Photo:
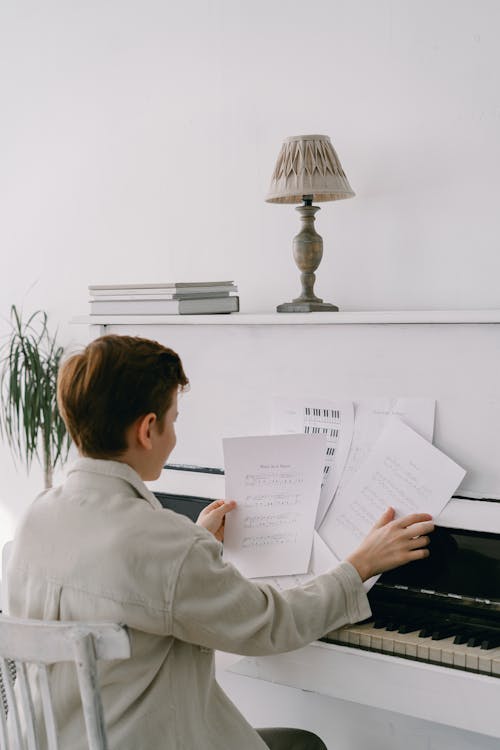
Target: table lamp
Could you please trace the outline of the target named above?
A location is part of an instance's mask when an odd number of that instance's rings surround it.
[[[319,266],[323,252],[323,240],[314,228],[315,214],[320,208],[311,203],[351,198],[355,195],[346,177],[329,137],[324,135],[300,135],[286,138],[283,144],[277,160],[266,201],[274,203],[304,203],[296,208],[301,217],[302,225],[301,231],[293,238],[293,253],[295,261],[301,273],[301,295],[291,302],[281,304],[275,309],[279,312],[338,311],[338,306],[324,302],[314,294],[315,271]]]

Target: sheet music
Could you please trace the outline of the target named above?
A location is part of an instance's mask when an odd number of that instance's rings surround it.
[[[354,410],[353,403],[349,401],[341,401],[335,402],[322,399],[294,399],[274,398],[272,405],[272,433],[290,433],[323,434],[326,438],[326,451],[324,463],[322,485],[315,526],[319,526],[334,496],[348,456],[354,429]]]
[[[426,512],[435,517],[440,513],[464,477],[465,470],[396,417],[390,417],[381,435],[364,463],[352,477],[349,483],[340,487],[336,497],[319,530],[320,535],[334,553],[342,560],[353,552],[389,505],[395,508],[397,517],[416,512]]]
[[[355,414],[353,436],[340,484],[347,485],[352,479],[354,475],[367,458],[372,448],[381,434],[390,416],[398,417],[406,424],[428,441],[432,442],[434,429],[435,411],[435,400],[429,398],[383,397],[355,402],[354,410]]]
[[[332,552],[316,531],[314,531],[311,557],[307,574],[260,578],[256,579],[257,582],[270,584],[279,590],[283,590],[297,586],[303,585],[318,576],[328,572],[340,564],[340,561]]]
[[[325,449],[325,437],[321,435],[292,435],[228,438],[223,440],[226,484],[226,498],[237,500],[237,508],[226,517],[224,537],[224,558],[232,562],[246,577],[280,576],[307,572],[311,553],[314,524],[319,498]]]

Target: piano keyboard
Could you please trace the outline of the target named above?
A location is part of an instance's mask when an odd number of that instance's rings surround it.
[[[493,676],[500,677],[500,648],[499,633],[478,630],[467,634],[462,628],[456,628],[457,632],[453,632],[453,626],[446,626],[440,629],[429,628],[422,625],[413,629],[411,625],[399,625],[385,621],[370,620],[364,623],[346,626],[328,633],[323,640],[350,647],[392,655],[400,657]]]

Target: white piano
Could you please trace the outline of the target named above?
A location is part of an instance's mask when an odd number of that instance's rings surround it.
[[[192,389],[181,399],[177,448],[170,460],[179,465],[219,468],[223,465],[221,443],[222,436],[268,434],[272,395],[357,399],[381,396],[426,396],[436,399],[435,444],[468,470],[464,482],[437,522],[443,529],[486,538],[489,560],[483,578],[491,577],[494,596],[500,557],[500,311],[433,311],[195,316],[86,317],[78,322],[90,324],[92,337],[111,332],[155,338],[180,352]],[[431,629],[427,637],[380,619],[330,634],[330,642],[320,641],[292,653],[262,658],[221,658],[221,664],[231,664],[228,671],[220,670],[219,680],[253,724],[296,724],[318,731],[332,750],[452,750],[490,750],[500,747],[500,647],[481,648],[481,642],[454,644],[455,634],[437,638]],[[153,489],[173,493],[215,497],[223,494],[223,478],[220,474],[167,470]],[[494,640],[500,617],[494,598],[485,604],[489,580],[477,595],[469,591],[466,598],[486,610]],[[450,600],[462,595],[452,590],[447,595]],[[392,584],[404,592],[406,583]]]

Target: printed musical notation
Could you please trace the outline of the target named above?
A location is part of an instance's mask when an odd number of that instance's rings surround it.
[[[223,441],[226,481],[226,497],[237,500],[237,509],[226,517],[224,547],[224,558],[230,561],[249,577],[306,573],[310,558],[315,517],[320,493],[326,438],[322,435],[289,434],[285,435],[227,439]]]
[[[245,498],[245,508],[274,507],[293,507],[300,503],[300,494],[296,493],[276,493],[278,494],[246,495]]]
[[[271,468],[268,473],[252,474],[247,474],[245,478],[245,484],[249,487],[257,487],[261,488],[268,487],[283,487],[296,486],[304,483],[304,478],[296,473],[290,471]]]
[[[297,534],[273,534],[275,535],[259,536],[253,536],[243,537],[242,546],[245,549],[259,547],[266,545],[273,545],[294,544],[297,540]]]
[[[436,516],[442,510],[465,475],[465,471],[447,456],[396,417],[391,416],[365,462],[360,466],[347,485],[342,484],[332,505],[319,530],[321,537],[338,557],[345,558],[355,549],[389,505],[394,507],[398,516],[419,512],[426,512]]]
[[[243,525],[245,529],[265,528],[278,527],[282,528],[290,525],[294,527],[296,526],[299,519],[299,513],[294,513],[284,513],[249,515],[245,516],[243,520]]]
[[[428,441],[432,442],[434,428],[435,410],[435,400],[428,398],[402,397],[383,397],[355,402],[355,417],[352,441],[340,484],[341,489],[349,484],[355,474],[367,459],[373,447],[380,436],[389,418],[397,417]]]
[[[353,402],[345,401],[333,403],[325,400],[311,399],[291,399],[275,398],[272,405],[272,429],[274,433],[320,435],[325,436],[326,444],[321,491],[316,520],[316,528],[320,524],[334,497],[348,454],[352,439],[354,420]]]

